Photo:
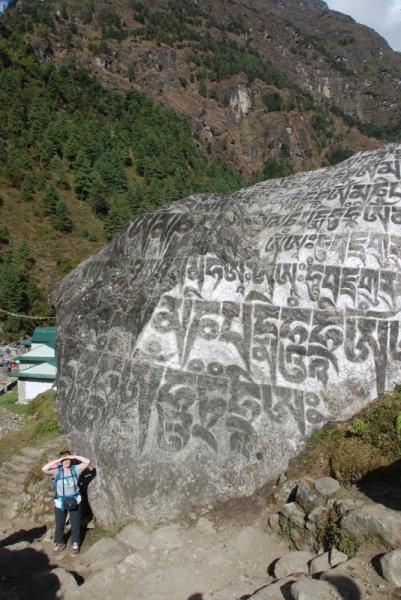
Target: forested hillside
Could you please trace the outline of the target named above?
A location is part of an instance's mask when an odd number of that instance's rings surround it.
[[[119,231],[129,219],[161,204],[198,192],[230,193],[253,182],[339,162],[360,149],[374,149],[387,141],[400,139],[401,60],[377,34],[330,10],[321,2],[253,2],[249,6],[218,0],[211,2],[115,0],[111,2],[14,0],[0,18],[0,185],[0,308],[14,312],[51,316],[44,298],[55,282]],[[10,317],[4,329],[17,333],[23,322]]]

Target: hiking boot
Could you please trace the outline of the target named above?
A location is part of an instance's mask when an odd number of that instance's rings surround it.
[[[54,548],[53,553],[55,555],[59,555],[66,547],[66,545],[64,544],[54,544]]]
[[[72,554],[79,554],[80,550],[79,545],[78,543],[72,543]]]

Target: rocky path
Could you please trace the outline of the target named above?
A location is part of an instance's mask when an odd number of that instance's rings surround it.
[[[59,557],[52,556],[54,523],[52,493],[49,480],[41,477],[39,467],[61,446],[66,443],[63,435],[31,448],[23,448],[0,466],[0,600],[11,600],[121,600],[288,600],[393,600],[401,597],[401,582],[396,577],[401,571],[401,550],[388,551],[371,540],[364,543],[353,558],[337,552],[317,552],[293,533],[306,526],[305,532],[314,530],[312,516],[329,506],[351,515],[364,510],[378,510],[380,517],[388,510],[354,489],[344,490],[334,480],[321,482],[305,476],[302,480],[287,481],[284,476],[272,495],[269,507],[259,496],[196,508],[180,522],[153,529],[140,528],[134,524],[127,525],[114,537],[97,528],[89,533],[83,522],[84,539],[80,556],[71,555],[70,544]],[[291,530],[292,539],[283,540],[278,523],[283,518],[299,527]],[[401,525],[400,517],[394,518],[393,532]]]

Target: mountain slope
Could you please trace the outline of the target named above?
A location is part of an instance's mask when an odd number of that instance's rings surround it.
[[[137,2],[116,0],[112,2],[13,1],[0,20],[1,101],[0,160],[0,261],[0,309],[46,315],[44,296],[66,272],[95,251],[134,216],[162,203],[193,193],[214,191],[229,194],[250,182],[336,163],[357,151],[374,149],[386,141],[400,139],[401,59],[378,34],[345,16],[331,11],[319,0],[254,1],[246,5],[232,1]],[[18,321],[6,326],[18,332]]]

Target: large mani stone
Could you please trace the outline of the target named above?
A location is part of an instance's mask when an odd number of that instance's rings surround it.
[[[50,296],[58,318],[56,343],[58,406],[71,448],[77,453],[89,456],[98,473],[88,488],[91,504],[98,521],[106,527],[133,520],[152,526],[181,517],[194,506],[212,504],[218,499],[249,495],[269,480],[277,479],[314,430],[329,420],[346,420],[398,380],[401,363],[400,323],[401,293],[401,196],[400,177],[401,145],[391,144],[370,153],[359,153],[338,166],[255,184],[228,197],[216,194],[200,194],[160,207],[132,220],[110,243],[67,275]]]

